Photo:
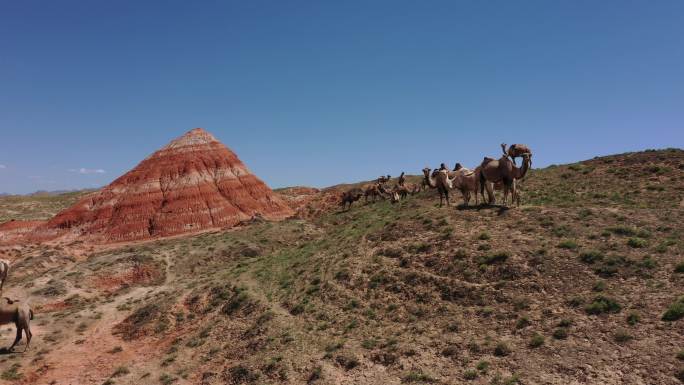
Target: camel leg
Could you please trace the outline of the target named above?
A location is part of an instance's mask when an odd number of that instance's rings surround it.
[[[507,203],[508,191],[509,188],[508,185],[504,184],[503,199],[502,203],[505,207]]]
[[[511,205],[514,205],[515,203],[517,192],[516,184],[515,179],[514,179],[511,184],[511,189],[512,193],[511,198]]]
[[[451,206],[450,205],[449,198],[449,191],[447,190],[446,189],[445,194],[447,207]]]
[[[486,182],[485,185],[487,193],[487,197],[489,202],[489,204],[495,204],[495,198],[493,190],[493,184],[488,182]],[[485,199],[484,194],[482,194],[483,196],[483,200]]]
[[[7,350],[12,351],[15,345],[21,340],[22,336],[22,328],[17,324],[15,324],[17,331],[16,337],[13,343],[9,348],[9,349]]]
[[[25,347],[24,352],[28,349],[32,338],[32,333],[31,333],[29,325],[26,325],[25,332],[27,338],[27,342]]]

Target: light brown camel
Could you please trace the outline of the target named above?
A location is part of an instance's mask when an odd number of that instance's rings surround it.
[[[424,179],[429,187],[437,189],[440,197],[440,208],[443,204],[443,200],[445,197],[448,206],[450,205],[449,198],[449,191],[452,187],[452,179],[450,179],[447,170],[437,170],[436,172],[430,173],[431,169],[429,168],[425,168],[422,170],[424,175]]]
[[[10,266],[10,262],[9,261],[0,259],[0,295],[2,292],[3,287],[8,275]]]
[[[385,188],[382,183],[375,183],[365,187],[364,192],[364,197],[366,204],[370,197],[373,203],[379,197],[384,200],[389,192]]]
[[[358,200],[364,195],[364,191],[360,188],[353,188],[349,190],[342,193],[340,205],[343,206],[343,209],[346,209],[347,202],[349,205],[349,210],[353,203]]]
[[[468,206],[470,201],[471,193],[475,193],[475,204],[478,204],[479,174],[478,170],[473,171],[466,168],[457,163],[456,167],[450,174],[453,179],[452,183],[453,187],[461,192],[465,206]]]
[[[515,158],[517,157],[521,157],[525,154],[529,154],[530,160],[530,166],[531,164],[532,152],[528,146],[523,144],[514,144],[506,149],[506,144],[501,144],[503,152],[510,157],[514,165],[516,165]]]
[[[503,204],[506,205],[509,191],[512,193],[512,201],[516,201],[515,180],[523,178],[530,167],[530,161],[529,154],[523,154],[523,164],[521,168],[516,167],[506,154],[496,161],[488,157],[484,159],[480,167],[480,191],[484,198],[483,191],[486,187],[489,198],[489,204],[495,203],[492,183],[502,182],[504,186]]]
[[[19,301],[12,301],[7,298],[2,298],[0,301],[0,325],[14,323],[17,331],[16,337],[13,343],[8,350],[12,351],[14,347],[22,338],[22,330],[26,333],[27,342],[24,351],[28,349],[32,336],[29,324],[33,317],[33,312],[26,303]]]
[[[411,183],[404,183],[400,185],[398,183],[391,191],[392,194],[397,193],[398,197],[402,199],[406,198],[409,194],[413,195],[420,191],[420,187],[418,185]]]

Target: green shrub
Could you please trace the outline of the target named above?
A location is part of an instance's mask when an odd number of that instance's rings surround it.
[[[169,385],[178,380],[174,377],[164,373],[165,374],[160,375],[159,380],[159,382],[163,384],[164,385]]]
[[[627,243],[629,247],[636,248],[643,248],[647,246],[647,242],[645,239],[637,237],[631,237],[633,238],[629,238]]]
[[[511,353],[511,349],[510,348],[504,341],[500,342],[495,346],[494,353],[495,356],[506,356],[510,354]]]
[[[651,257],[649,256],[645,256],[639,264],[639,266],[644,268],[651,269],[655,268],[657,265],[656,261]]]
[[[336,362],[342,367],[346,370],[350,370],[356,367],[360,364],[358,360],[354,357],[346,355],[338,355],[335,359]]]
[[[628,227],[620,226],[616,226],[618,227],[613,227],[606,229],[609,231],[614,234],[618,235],[627,236],[631,236],[636,235],[637,231],[635,229]]]
[[[573,250],[578,248],[578,244],[573,240],[565,240],[558,244],[558,247],[564,249],[571,249]]]
[[[601,252],[597,251],[585,251],[587,252],[582,252],[580,255],[580,260],[585,263],[592,264],[595,262],[603,260],[604,256]]]
[[[482,264],[486,264],[488,265],[496,263],[503,262],[509,258],[510,257],[510,253],[506,251],[501,251],[495,253],[483,256],[479,259],[479,263]]]
[[[674,270],[676,274],[677,273],[684,273],[684,261],[680,262],[676,265]]]
[[[476,370],[472,369],[469,369],[465,371],[463,375],[465,380],[473,380],[477,378],[478,376],[478,374]]]
[[[555,329],[553,333],[553,337],[560,340],[565,339],[568,337],[568,328],[564,327],[560,327],[556,329]]]
[[[674,321],[680,319],[684,316],[684,296],[680,296],[673,304],[671,304],[668,308],[664,314],[663,313],[662,319],[666,321]]]
[[[630,312],[627,317],[626,320],[629,325],[633,326],[637,324],[640,320],[640,317],[638,313],[634,312]]]
[[[535,348],[539,347],[543,345],[545,340],[543,336],[538,333],[535,333],[532,337],[529,344],[530,347]]]
[[[606,313],[617,313],[621,311],[621,307],[618,302],[608,297],[602,296],[597,296],[592,303],[588,304],[585,308],[586,313],[592,315],[596,315]]]
[[[563,319],[561,319],[558,324],[559,327],[570,327],[572,324],[572,320],[565,318]]]
[[[412,371],[405,374],[402,378],[402,383],[414,383],[418,382],[429,383],[433,383],[437,380],[421,371]]]
[[[597,281],[592,288],[593,291],[600,292],[605,290],[606,289],[606,285],[605,281],[599,280],[601,281]]]
[[[526,327],[530,325],[531,323],[528,317],[526,316],[521,316],[516,323],[516,327],[517,329],[521,329]]]
[[[573,307],[577,307],[581,306],[584,302],[584,301],[581,297],[577,296],[576,296],[569,299],[568,298],[567,304],[568,306]]]
[[[615,342],[619,343],[623,343],[627,342],[633,338],[626,330],[620,329],[615,332],[613,336]]]

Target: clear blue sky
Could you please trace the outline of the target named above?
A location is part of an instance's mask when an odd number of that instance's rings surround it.
[[[486,155],[498,155],[500,142],[529,144],[535,152],[535,167],[568,162],[624,151],[684,146],[684,1],[203,1],[20,1],[1,1],[0,7],[0,192],[18,193],[105,185],[170,140],[195,127],[206,128],[236,152],[250,169],[272,186],[301,185],[321,186],[372,178],[381,174],[418,173],[422,167],[459,161],[472,168]]]

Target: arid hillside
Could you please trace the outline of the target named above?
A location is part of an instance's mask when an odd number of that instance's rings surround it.
[[[276,191],[298,212],[297,217],[278,222],[256,220],[234,229],[105,248],[76,241],[53,245],[29,244],[2,248],[0,257],[14,262],[3,295],[32,303],[35,313],[31,346],[27,353],[0,354],[0,381],[21,384],[610,384],[679,384],[684,382],[684,151],[674,149],[624,154],[531,171],[521,185],[522,207],[439,207],[435,190],[418,193],[396,204],[358,202],[342,213],[336,203],[343,186],[318,191],[301,188]],[[14,337],[14,326],[0,328],[2,343],[9,345]],[[12,213],[0,212],[0,218],[34,218],[12,206]]]

